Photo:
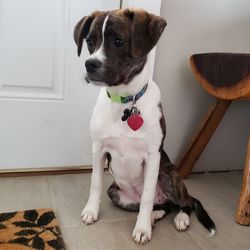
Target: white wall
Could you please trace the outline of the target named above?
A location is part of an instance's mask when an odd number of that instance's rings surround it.
[[[189,64],[189,56],[195,53],[210,52],[250,52],[250,0],[212,0],[208,1],[192,0],[187,1],[179,0],[162,0],[161,15],[166,18],[168,24],[157,48],[155,69],[154,74],[154,79],[158,84],[162,92],[163,106],[167,124],[167,135],[165,143],[165,148],[174,162],[183,151],[191,136],[195,131],[200,121],[204,115],[209,105],[213,102],[213,98],[206,94],[194,78],[191,72]],[[195,166],[195,171],[212,170],[241,169],[244,165],[248,137],[250,136],[250,101],[239,101],[233,103],[200,159]]]

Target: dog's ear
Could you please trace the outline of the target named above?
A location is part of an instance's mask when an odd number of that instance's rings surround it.
[[[124,14],[132,21],[131,28],[131,54],[134,58],[138,59],[147,55],[150,51],[156,44],[160,37],[167,23],[163,18],[147,12],[143,10],[133,10],[127,9]]]
[[[82,49],[83,41],[86,37],[88,34],[90,30],[91,25],[95,17],[99,15],[101,13],[97,11],[92,14],[93,15],[83,17],[76,25],[74,29],[74,39],[77,46],[77,53],[79,57]]]

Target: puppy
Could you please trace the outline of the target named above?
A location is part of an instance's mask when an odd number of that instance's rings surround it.
[[[215,230],[215,225],[199,201],[189,195],[185,186],[175,170],[163,148],[163,142],[166,134],[164,117],[162,112],[160,91],[158,87],[149,76],[148,54],[158,41],[166,25],[166,21],[162,18],[140,9],[119,9],[105,12],[97,11],[90,15],[82,18],[75,27],[74,34],[78,55],[80,56],[84,39],[86,40],[90,55],[85,62],[86,71],[85,80],[94,84],[103,86],[94,109],[90,125],[90,129],[93,142],[92,152],[93,160],[93,168],[89,199],[81,214],[83,222],[90,224],[97,220],[102,186],[102,174],[106,160],[114,178],[114,182],[107,191],[110,198],[116,206],[129,211],[138,211],[138,217],[132,235],[136,243],[143,244],[151,239],[152,225],[172,210],[178,211],[173,223],[179,231],[185,230],[190,224],[190,214],[194,210],[200,222],[213,234]]]

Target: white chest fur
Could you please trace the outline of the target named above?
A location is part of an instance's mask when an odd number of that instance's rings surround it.
[[[106,88],[101,89],[96,105],[93,112],[90,128],[93,141],[101,143],[102,153],[110,152],[112,158],[111,165],[114,178],[121,186],[136,185],[143,181],[143,172],[142,163],[147,160],[147,157],[149,153],[159,149],[162,137],[162,133],[159,120],[160,120],[161,114],[159,107],[160,99],[160,92],[157,85],[153,81],[149,81],[146,93],[137,101],[136,106],[139,109],[144,120],[143,126],[138,131],[133,131],[128,125],[126,121],[124,123],[121,119],[124,108],[130,108],[132,104],[121,104],[113,102],[107,97]]]

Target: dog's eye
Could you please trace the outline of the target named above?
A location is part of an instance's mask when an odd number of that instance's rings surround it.
[[[122,39],[116,38],[114,41],[114,45],[117,47],[122,47],[124,45],[124,41]]]
[[[85,42],[87,42],[87,45],[89,49],[93,48],[94,47],[94,43],[93,40],[89,39]]]

